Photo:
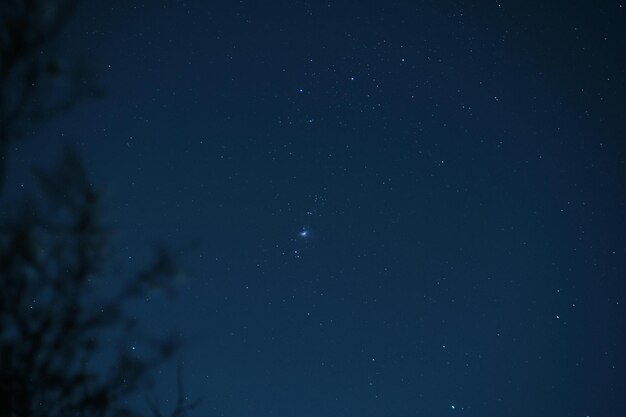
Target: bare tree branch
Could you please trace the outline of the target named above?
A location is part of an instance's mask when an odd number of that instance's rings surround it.
[[[34,125],[46,121],[71,109],[79,102],[86,98],[102,96],[103,90],[96,83],[91,72],[85,64],[62,54],[55,46],[55,42],[75,12],[78,4],[78,0],[7,0],[0,3],[0,190],[2,190],[6,174],[6,165],[10,146],[27,135]]]

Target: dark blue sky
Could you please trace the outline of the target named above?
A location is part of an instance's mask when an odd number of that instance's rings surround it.
[[[85,2],[64,38],[65,46],[89,57],[108,96],[81,104],[76,110],[44,126],[12,156],[11,184],[28,184],[31,165],[49,163],[65,142],[79,147],[94,182],[105,191],[105,217],[113,229],[116,257],[129,271],[145,263],[153,241],[164,241],[178,249],[189,272],[174,302],[155,294],[137,306],[137,316],[156,333],[176,329],[191,343],[183,351],[188,394],[205,398],[196,415],[236,416],[621,416],[625,407],[626,156],[624,115],[626,110],[626,6],[621,2],[502,2],[443,1],[239,1]],[[171,370],[163,370],[161,403],[176,398]]]

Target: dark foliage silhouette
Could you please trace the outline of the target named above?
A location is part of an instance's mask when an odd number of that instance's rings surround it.
[[[179,344],[175,337],[156,338],[144,333],[127,311],[128,304],[155,288],[169,295],[175,291],[171,279],[178,273],[177,264],[168,250],[157,249],[154,261],[141,272],[128,276],[115,270],[100,210],[100,195],[89,182],[79,157],[68,148],[54,170],[36,173],[40,189],[36,196],[18,202],[5,202],[0,219],[0,417],[63,416],[135,416],[140,414],[132,405],[138,396],[144,396],[152,381],[154,369],[177,352]],[[84,64],[71,61],[55,52],[54,41],[75,11],[77,0],[7,0],[0,3],[0,197],[5,186],[7,154],[14,143],[27,136],[34,125],[66,111],[84,98],[102,94]],[[178,398],[171,416],[184,416],[197,404],[186,400],[182,384],[182,364],[178,378]],[[148,408],[153,416],[164,416],[153,401],[148,399]],[[132,348],[131,340],[144,348],[139,356]]]
[[[103,92],[96,82],[85,60],[62,52],[56,41],[77,7],[77,0],[3,0],[0,4],[0,182],[1,189],[6,173],[7,153],[11,146],[17,141],[27,136],[35,124],[45,121],[70,109],[85,98],[100,96]]]
[[[100,221],[98,194],[89,183],[78,157],[70,151],[66,151],[58,167],[52,172],[38,174],[44,201],[29,200],[21,204],[12,218],[0,224],[0,375],[0,416],[64,416],[69,415],[92,416],[126,416],[137,415],[128,404],[145,386],[153,369],[176,352],[178,345],[176,338],[154,339],[140,333],[133,319],[125,313],[125,305],[148,290],[159,288],[172,292],[171,278],[178,273],[175,262],[166,250],[158,250],[155,261],[144,270],[123,280],[119,290],[107,298],[99,296],[95,288],[112,272],[107,269],[107,233]],[[139,358],[131,349],[130,340],[137,340],[137,334],[150,353]],[[172,415],[182,416],[193,404],[184,401],[184,394],[180,392],[181,397]],[[106,370],[96,358],[106,361],[107,356],[111,365]],[[114,339],[118,340],[117,349],[105,346]],[[151,404],[156,415],[160,415]]]

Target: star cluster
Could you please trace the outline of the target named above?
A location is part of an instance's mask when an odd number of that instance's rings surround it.
[[[180,251],[194,277],[183,282],[180,298],[169,305],[153,296],[138,308],[137,317],[159,332],[172,329],[194,342],[184,351],[186,386],[192,396],[206,396],[196,415],[431,416],[619,416],[624,407],[624,306],[626,265],[623,121],[626,72],[622,58],[626,13],[619,2],[577,4],[558,2],[257,2],[88,3],[78,17],[68,47],[85,46],[104,66],[101,76],[108,97],[46,127],[50,148],[69,141],[79,147],[96,182],[110,187],[109,219],[128,267],[146,256],[145,246],[156,239],[185,249],[190,241],[201,241],[199,249]],[[174,372],[165,368],[160,389],[164,398],[175,398]],[[22,154],[43,154],[25,144]]]

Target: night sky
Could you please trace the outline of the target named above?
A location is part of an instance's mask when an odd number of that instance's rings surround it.
[[[53,163],[65,143],[77,147],[95,184],[104,192],[104,221],[111,229],[115,261],[131,272],[147,262],[154,242],[164,242],[174,249],[187,273],[178,280],[179,295],[172,300],[155,292],[134,306],[133,314],[155,335],[177,331],[186,343],[181,352],[189,398],[203,397],[196,416],[355,416],[623,416],[626,408],[626,235],[626,2],[609,0],[593,2],[461,1],[239,1],[85,2],[61,39],[66,48],[88,58],[107,94],[41,126],[12,153],[7,190],[32,186],[31,167]],[[176,398],[175,363],[159,371],[159,401],[165,410]]]

